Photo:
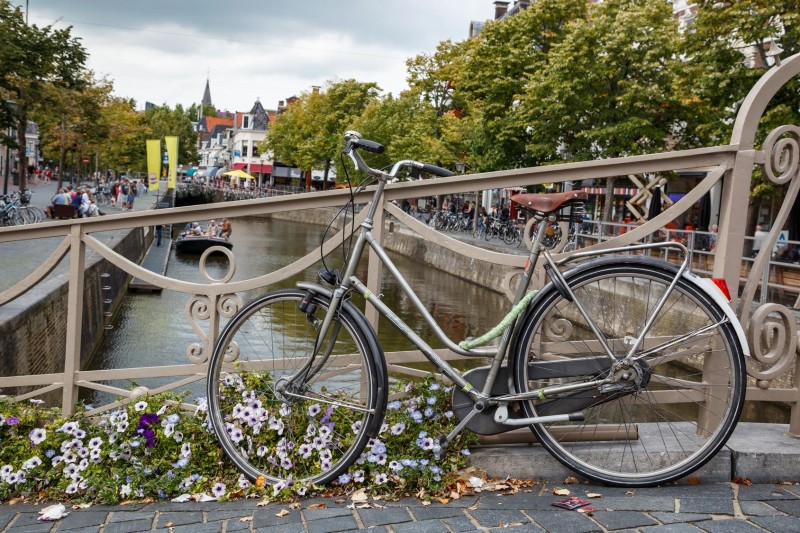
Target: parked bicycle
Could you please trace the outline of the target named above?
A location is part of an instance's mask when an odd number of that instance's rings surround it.
[[[595,252],[586,250],[556,261],[544,244],[549,221],[563,220],[565,208],[583,206],[587,193],[523,194],[511,198],[539,222],[526,267],[520,277],[510,311],[486,335],[456,343],[447,337],[370,231],[387,182],[406,166],[440,176],[452,175],[448,170],[409,160],[397,162],[388,173],[368,167],[358,150],[380,153],[384,147],[351,131],[345,135],[345,155],[377,186],[343,273],[324,266],[319,275],[330,287],[301,281],[296,288],[273,291],[243,307],[225,326],[211,355],[208,371],[209,418],[223,449],[249,478],[323,484],[332,481],[358,459],[371,437],[379,434],[392,381],[378,338],[353,299],[360,294],[454,384],[453,409],[460,422],[448,435],[435,436],[431,452],[437,460],[457,434],[466,428],[480,434],[494,434],[529,426],[543,447],[562,463],[587,478],[612,485],[643,486],[661,484],[686,476],[707,462],[725,443],[737,422],[744,401],[746,344],[742,329],[719,287],[687,271],[686,248],[676,243],[643,244]],[[488,358],[490,365],[462,373],[450,365],[355,274],[365,247],[370,246],[441,343],[458,355]],[[665,247],[683,253],[684,262],[677,266],[642,254]],[[528,288],[539,258],[549,281],[537,292]]]

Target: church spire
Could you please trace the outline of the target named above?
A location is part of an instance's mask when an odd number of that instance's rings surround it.
[[[203,96],[201,101],[201,105],[202,107],[211,106],[212,102],[210,92],[210,90],[209,81],[207,77],[207,80]]]

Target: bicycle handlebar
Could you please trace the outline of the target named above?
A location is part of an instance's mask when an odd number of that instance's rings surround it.
[[[402,160],[394,164],[391,170],[388,174],[378,170],[370,168],[363,160],[356,150],[360,148],[370,152],[380,154],[384,152],[385,147],[377,142],[361,138],[360,132],[352,131],[345,132],[344,138],[346,142],[344,153],[352,159],[355,165],[359,170],[377,177],[390,178],[396,176],[398,170],[404,166],[409,166],[440,177],[447,177],[455,175],[450,170],[440,167],[411,160]]]

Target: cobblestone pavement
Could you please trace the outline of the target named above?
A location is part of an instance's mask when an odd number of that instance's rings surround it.
[[[375,507],[354,509],[349,499],[309,498],[300,501],[300,509],[291,508],[289,504],[270,504],[260,508],[256,499],[218,503],[145,503],[120,506],[93,506],[87,509],[72,510],[67,517],[52,523],[37,522],[37,512],[44,507],[24,504],[0,506],[0,527],[9,532],[97,532],[114,533],[148,531],[201,533],[206,532],[247,531],[290,533],[300,532],[323,533],[366,529],[377,532],[416,533],[511,531],[595,532],[618,531],[650,533],[663,532],[800,532],[800,485],[780,485],[758,484],[749,486],[722,483],[702,485],[678,485],[641,489],[625,489],[586,484],[568,486],[572,494],[591,501],[592,513],[564,510],[550,505],[564,497],[552,495],[555,485],[541,485],[513,494],[491,492],[426,506],[414,498],[393,502],[369,502]],[[597,492],[602,497],[589,499],[586,493]]]

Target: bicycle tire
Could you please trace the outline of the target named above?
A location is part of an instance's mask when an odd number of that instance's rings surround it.
[[[615,486],[653,486],[683,478],[710,460],[726,442],[738,421],[745,395],[744,351],[732,325],[726,321],[723,309],[694,282],[682,276],[645,337],[639,352],[662,347],[633,365],[628,375],[635,378],[617,382],[632,387],[626,391],[598,388],[582,393],[564,393],[563,397],[522,402],[526,417],[581,411],[585,421],[534,424],[530,427],[543,447],[568,468],[592,480]],[[520,327],[513,363],[515,384],[520,394],[551,385],[605,377],[611,372],[608,357],[574,304],[551,283],[540,293]],[[646,257],[625,256],[596,260],[565,274],[570,288],[606,338],[614,354],[623,357],[661,294],[674,277],[677,267]],[[567,376],[562,366],[545,375],[546,360],[551,365],[575,362]],[[666,340],[683,338],[672,347]],[[704,326],[712,327],[707,332],[696,333]],[[684,337],[694,331],[696,337]]]
[[[327,364],[300,397],[278,392],[273,384],[302,366],[316,339],[316,329],[321,323],[330,301],[324,295],[312,295],[308,301],[312,313],[301,312],[299,306],[311,293],[297,289],[285,289],[271,292],[246,306],[227,324],[215,346],[209,365],[207,383],[209,418],[223,449],[240,470],[253,481],[262,475],[271,482],[286,481],[290,476],[295,483],[313,483],[322,485],[336,478],[358,459],[370,437],[377,435],[386,402],[385,383],[385,365],[381,367],[382,355],[374,353],[374,335],[345,304],[334,323],[341,326]],[[325,344],[331,337],[330,329]]]
[[[20,226],[26,224],[22,216],[16,208],[12,207],[6,213],[5,220],[6,218],[6,225],[16,226]]]
[[[18,212],[23,221],[23,225],[33,224],[36,223],[36,215],[30,208],[26,207],[18,207]]]

